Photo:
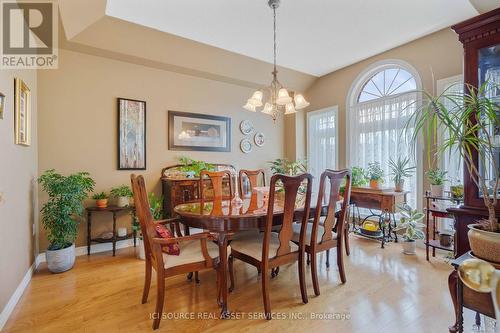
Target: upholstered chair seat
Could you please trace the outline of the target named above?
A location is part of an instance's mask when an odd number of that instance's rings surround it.
[[[202,251],[199,240],[192,240],[190,241],[184,241],[179,244],[180,250],[180,255],[171,255],[163,253],[164,268],[167,269],[173,267],[193,263],[205,261]],[[207,248],[209,256],[213,259],[218,258],[219,254],[219,250],[217,245],[212,242],[208,241],[207,243]]]

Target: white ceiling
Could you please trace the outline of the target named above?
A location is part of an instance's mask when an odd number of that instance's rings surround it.
[[[478,14],[476,10],[468,0],[283,0],[277,12],[278,36],[278,65],[314,75],[320,76],[449,26]],[[121,19],[272,63],[272,12],[265,0],[108,0],[105,14]]]

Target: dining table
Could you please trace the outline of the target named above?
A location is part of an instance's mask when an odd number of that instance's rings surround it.
[[[227,248],[232,236],[240,231],[259,230],[263,231],[265,227],[268,206],[266,196],[257,191],[252,191],[250,196],[241,199],[237,197],[231,200],[203,201],[181,204],[174,207],[174,212],[180,217],[181,221],[185,226],[206,230],[214,234],[218,245],[221,270],[221,293],[220,298],[221,314],[221,318],[228,318],[230,313],[228,310],[228,286],[227,282],[228,274],[228,257]],[[280,226],[283,213],[283,204],[279,197],[275,202],[273,212],[273,225]],[[298,195],[296,202],[296,221],[300,220],[301,214],[304,210],[305,196]],[[317,194],[313,193],[311,197],[310,213],[312,217],[316,209],[317,201]],[[324,206],[322,203],[322,212],[327,210],[327,202]]]

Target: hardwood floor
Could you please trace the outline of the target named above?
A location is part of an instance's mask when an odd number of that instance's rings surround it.
[[[319,279],[322,295],[314,297],[309,267],[306,272],[309,303],[304,305],[301,300],[296,264],[282,267],[278,278],[271,280],[271,305],[276,319],[269,321],[262,319],[263,313],[260,284],[256,269],[236,260],[235,265],[236,288],[229,298],[229,306],[234,319],[218,320],[219,309],[216,302],[215,273],[207,272],[200,273],[201,285],[186,281],[185,275],[166,280],[165,312],[171,319],[163,320],[158,332],[213,332],[217,331],[260,332],[280,331],[297,332],[447,332],[447,326],[453,322],[453,310],[447,287],[447,277],[452,267],[437,259],[426,263],[424,251],[420,250],[417,256],[402,255],[400,244],[389,244],[381,250],[378,243],[351,236],[351,254],[345,261],[347,283],[342,286],[334,260],[335,252],[331,253],[331,269],[326,271],[323,253],[319,259]],[[61,274],[49,274],[45,264],[41,265],[4,328],[5,332],[152,332],[150,314],[154,311],[155,291],[154,279],[148,303],[142,305],[141,301],[144,273],[144,262],[135,258],[134,248],[117,250],[117,257],[104,253],[78,257],[74,270]],[[344,319],[320,319],[320,314],[331,315],[336,314],[343,315]],[[471,328],[472,322],[470,314],[466,318],[466,328]],[[206,319],[188,320],[189,316]]]

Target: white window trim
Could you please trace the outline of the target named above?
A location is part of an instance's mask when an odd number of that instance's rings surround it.
[[[306,123],[306,127],[307,149],[307,159],[309,162],[311,158],[310,154],[312,150],[310,146],[311,143],[309,139],[309,131],[310,119],[313,115],[317,115],[326,113],[333,112],[334,116],[335,124],[335,148],[336,146],[335,153],[335,169],[338,169],[339,161],[339,148],[338,125],[339,127],[338,121],[338,105],[329,107],[318,110],[307,112]]]
[[[422,103],[422,82],[418,71],[411,65],[405,61],[398,59],[385,59],[371,64],[364,69],[354,80],[347,94],[345,107],[346,111],[346,129],[350,131],[350,117],[348,113],[353,105],[358,104],[357,99],[358,96],[368,79],[372,77],[376,73],[387,68],[400,67],[410,73],[414,78],[416,82],[417,101],[417,110],[419,109]],[[417,193],[416,195],[417,201],[417,209],[422,210],[423,208],[423,182],[425,176],[423,170],[424,148],[422,135],[419,135],[416,150]],[[350,153],[349,144],[350,146],[349,135],[346,135],[346,158],[347,166],[351,167]]]

